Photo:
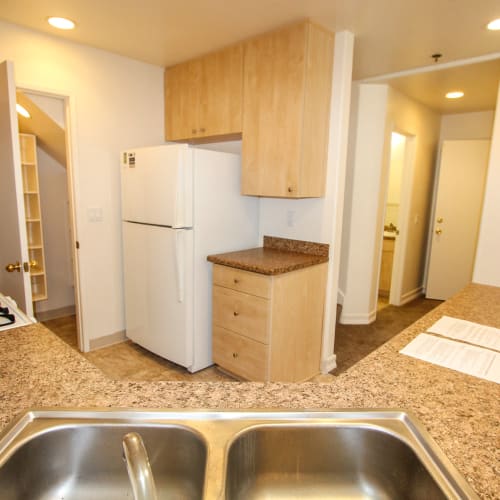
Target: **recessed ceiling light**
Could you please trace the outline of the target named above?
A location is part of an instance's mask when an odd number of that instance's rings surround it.
[[[21,115],[26,118],[31,118],[31,116],[29,112],[21,105],[17,103],[16,104],[16,111]]]
[[[445,97],[449,99],[458,99],[464,96],[464,92],[462,91],[453,91],[446,93]]]
[[[500,18],[499,18],[492,21],[487,25],[487,29],[492,30],[500,30]]]
[[[52,17],[48,18],[48,23],[54,27],[59,29],[66,30],[70,30],[75,28],[75,23],[71,20],[66,18],[60,17]]]

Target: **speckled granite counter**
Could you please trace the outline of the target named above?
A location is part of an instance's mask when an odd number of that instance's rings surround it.
[[[113,382],[42,326],[36,325],[0,332],[0,424],[2,428],[14,417],[29,408],[46,406],[59,407],[224,408],[400,408],[412,411],[420,420],[441,448],[481,497],[487,499],[500,498],[499,464],[500,454],[499,445],[500,385],[446,369],[398,354],[399,349],[445,314],[500,328],[500,288],[471,285],[452,299],[435,309],[330,383],[318,384],[241,383]]]
[[[246,250],[213,255],[209,255],[206,259],[213,263],[267,275],[275,275],[284,273],[326,262],[328,261],[329,245],[325,244],[309,242],[266,236],[264,236],[264,243],[262,247]]]

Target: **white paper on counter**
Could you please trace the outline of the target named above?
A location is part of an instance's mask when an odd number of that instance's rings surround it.
[[[490,350],[423,333],[420,334],[405,347],[400,352],[400,353],[444,367],[491,381],[500,383],[500,353]]]
[[[443,316],[426,331],[458,340],[500,351],[500,329],[491,327],[468,321],[447,316]]]

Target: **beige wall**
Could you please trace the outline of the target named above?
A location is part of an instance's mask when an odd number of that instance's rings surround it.
[[[492,135],[495,110],[477,112],[443,115],[441,119],[440,134],[440,143],[445,140],[490,139]]]
[[[399,250],[401,254],[401,267],[404,271],[401,281],[401,291],[402,303],[412,300],[422,292],[424,281],[424,272],[426,256],[428,228],[431,210],[433,178],[439,139],[440,116],[424,106],[410,99],[394,89],[390,89],[388,111],[387,115],[389,131],[394,130],[414,137],[414,154],[413,167],[407,178],[409,183],[408,187],[403,186],[401,204],[400,231],[402,235],[399,242]],[[403,203],[407,203],[408,211],[403,219]]]
[[[0,21],[0,59],[14,61],[16,83],[19,87],[45,91],[69,97],[71,115],[69,124],[73,135],[73,151],[78,238],[80,242],[79,258],[80,268],[82,317],[87,349],[91,339],[113,334],[124,329],[124,315],[120,207],[119,153],[125,148],[163,143],[163,68],[143,63],[26,29]],[[99,222],[90,222],[88,210],[96,207],[102,209],[103,219]]]
[[[44,246],[47,282],[48,300],[36,302],[36,312],[44,312],[74,306],[73,274],[71,256],[71,246],[66,171],[64,167],[38,147],[37,151],[38,157],[40,194],[44,240]]]
[[[384,197],[387,184],[388,164],[382,169],[385,159],[389,159],[384,149],[388,100],[388,85],[353,84],[351,111],[351,121],[348,152],[341,257],[339,288],[343,306],[340,319],[342,323],[362,324],[371,323],[375,318],[376,308],[374,304],[378,279],[374,279],[374,262],[379,255],[379,248],[382,238],[383,216],[383,207],[379,207],[381,192]]]
[[[497,106],[494,123],[485,193],[481,223],[473,277],[473,281],[479,283],[496,286],[500,286],[500,176],[500,109],[498,105]],[[499,98],[496,103],[500,102],[500,84],[499,87]]]
[[[355,84],[353,108],[357,114],[351,118],[356,125],[350,138],[353,142],[348,159],[348,182],[346,186],[346,204],[344,212],[344,239],[342,247],[340,288],[343,294],[342,323],[369,323],[375,319],[376,313],[378,282],[380,267],[385,202],[388,188],[391,134],[394,130],[410,137],[407,147],[414,156],[413,167],[405,177],[401,193],[401,205],[399,254],[405,271],[400,278],[402,301],[411,300],[422,288],[433,172],[439,133],[439,116],[384,84]],[[406,209],[407,216],[403,218]]]

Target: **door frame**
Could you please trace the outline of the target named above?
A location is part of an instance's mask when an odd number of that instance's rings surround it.
[[[389,127],[390,131],[386,139],[388,145],[385,156],[384,178],[380,185],[385,187],[383,201],[383,210],[379,210],[381,217],[377,226],[382,229],[380,237],[380,249],[378,262],[377,279],[377,284],[374,290],[375,298],[374,304],[377,304],[378,298],[382,256],[383,229],[386,213],[390,174],[390,162],[392,149],[391,144],[392,133],[395,132],[401,135],[405,136],[405,142],[404,163],[402,172],[400,202],[398,218],[398,224],[399,234],[395,241],[393,262],[389,298],[389,304],[398,306],[404,303],[402,295],[406,248],[407,244],[409,227],[409,217],[411,205],[411,198],[416,150],[416,136],[399,127],[395,124]]]
[[[394,129],[395,132],[405,136],[405,146],[404,161],[401,184],[400,206],[398,218],[399,234],[396,239],[390,289],[389,304],[399,306],[403,304],[402,292],[403,288],[403,281],[405,266],[405,259],[408,236],[408,232],[410,228],[409,220],[411,205],[411,196],[413,184],[415,158],[416,150],[416,136],[412,134]]]
[[[77,336],[79,350],[83,352],[89,352],[89,341],[84,329],[81,293],[81,270],[78,247],[79,247],[78,228],[78,216],[77,209],[79,197],[77,151],[77,144],[74,131],[76,130],[76,109],[74,96],[69,92],[44,88],[30,84],[16,83],[16,89],[46,97],[63,100],[64,106],[65,130],[66,155],[67,189],[69,204],[69,222],[71,234],[72,260]]]

